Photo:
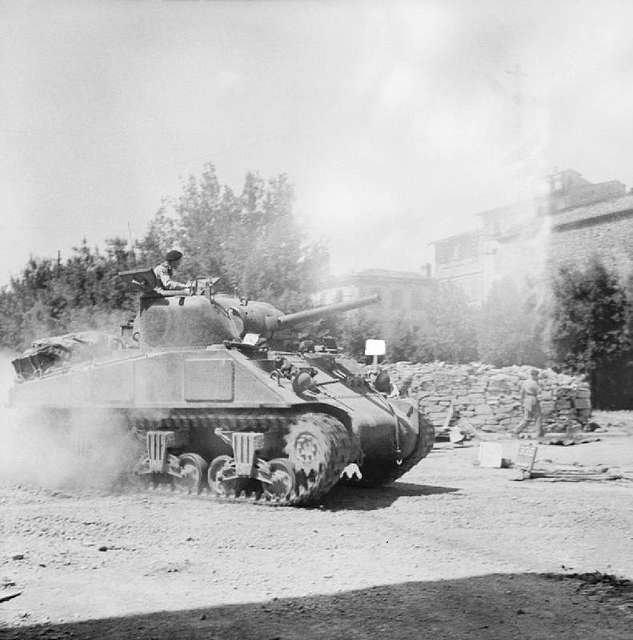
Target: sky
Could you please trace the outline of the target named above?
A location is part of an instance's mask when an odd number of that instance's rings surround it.
[[[507,204],[532,191],[546,172],[572,167],[594,182],[615,179],[633,185],[633,50],[631,2],[538,1],[296,2],[124,1],[0,0],[0,286],[19,273],[29,257],[65,257],[84,239],[101,249],[110,237],[141,238],[164,197],[178,196],[182,178],[201,174],[204,163],[214,163],[220,180],[239,191],[248,170],[269,178],[286,172],[296,191],[295,211],[310,239],[328,243],[334,275],[369,268],[417,270],[433,259],[432,241],[477,227],[477,212]]]

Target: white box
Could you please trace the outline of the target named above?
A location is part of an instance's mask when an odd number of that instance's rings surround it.
[[[481,467],[494,468],[501,468],[503,457],[502,444],[497,442],[481,442],[479,446],[478,459]]]

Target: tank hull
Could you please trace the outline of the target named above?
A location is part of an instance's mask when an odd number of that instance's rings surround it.
[[[429,452],[433,434],[415,406],[405,400],[390,400],[360,381],[358,371],[333,356],[306,357],[296,354],[263,353],[218,345],[205,348],[177,348],[152,351],[122,350],[104,358],[50,371],[40,377],[17,383],[10,392],[10,405],[55,413],[59,422],[104,421],[110,416],[136,434],[145,448],[137,470],[145,476],[180,480],[185,468],[196,480],[185,487],[197,492],[209,486],[241,486],[230,474],[239,466],[236,477],[267,489],[284,476],[283,460],[291,460],[292,489],[285,494],[286,484],[271,494],[277,503],[304,504],[320,500],[351,464],[355,466],[363,484],[376,485],[393,481]],[[225,458],[232,459],[230,470],[226,465],[212,479],[212,465]],[[309,375],[309,386],[297,388],[298,373]],[[235,451],[238,446],[244,448],[241,458]],[[251,463],[251,472],[242,470]]]

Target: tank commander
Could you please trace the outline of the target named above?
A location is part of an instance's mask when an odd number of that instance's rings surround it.
[[[188,284],[182,283],[172,279],[173,273],[178,267],[183,256],[182,250],[172,249],[166,253],[164,261],[153,269],[155,275],[157,280],[157,288],[164,290],[176,290],[188,288]]]
[[[542,417],[541,408],[538,396],[539,390],[539,386],[537,380],[539,371],[533,368],[530,373],[530,377],[522,384],[520,394],[521,402],[523,409],[523,418],[513,433],[518,436],[530,422],[534,421],[537,429],[537,437],[543,437]]]

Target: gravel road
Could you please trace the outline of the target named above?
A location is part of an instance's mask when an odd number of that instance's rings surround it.
[[[628,638],[633,637],[633,586],[622,578],[633,579],[633,483],[629,480],[572,482],[514,481],[516,470],[478,468],[476,443],[461,448],[439,443],[426,459],[394,485],[377,490],[336,489],[319,508],[301,509],[218,502],[205,497],[185,497],[167,492],[111,491],[39,488],[7,479],[0,486],[1,540],[0,595],[20,594],[0,603],[0,638],[211,638],[218,639],[365,638]],[[601,441],[569,447],[540,446],[539,460],[633,468],[633,437],[607,435]],[[518,443],[506,440],[504,456],[512,458]]]

